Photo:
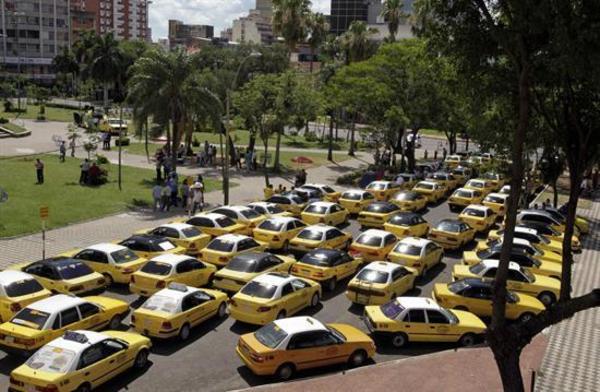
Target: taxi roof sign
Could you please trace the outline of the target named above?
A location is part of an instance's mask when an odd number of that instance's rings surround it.
[[[77,342],[83,344],[88,342],[88,338],[84,334],[73,331],[68,331],[64,333],[63,339],[72,341]]]
[[[187,292],[188,290],[187,286],[183,284],[174,282],[173,282],[169,284],[168,288],[172,290],[183,292]]]

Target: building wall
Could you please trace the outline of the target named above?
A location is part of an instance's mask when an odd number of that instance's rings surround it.
[[[249,43],[265,44],[268,45],[273,43],[274,39],[271,22],[271,18],[264,15],[257,10],[251,10],[248,16],[234,20],[232,30],[232,35],[231,40],[240,43],[244,42]]]
[[[170,48],[172,49],[178,46],[184,46],[187,48],[196,45],[195,39],[202,38],[212,39],[214,36],[214,27],[209,25],[189,25],[177,20],[169,20],[169,30],[168,28],[169,44]]]
[[[375,39],[382,39],[389,34],[384,19],[380,15],[383,8],[382,4],[382,0],[331,0],[331,6],[330,29],[332,33],[339,35],[345,32],[353,21],[357,20],[366,22],[371,27],[376,28],[379,32],[376,34]],[[399,27],[398,37],[412,36],[409,26],[406,22]],[[404,4],[403,11],[409,14],[412,12],[414,0],[404,0]]]

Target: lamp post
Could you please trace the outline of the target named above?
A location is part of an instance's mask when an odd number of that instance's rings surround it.
[[[223,185],[224,205],[229,205],[229,169],[230,143],[231,121],[230,116],[231,94],[235,89],[240,72],[247,60],[253,57],[260,57],[263,55],[259,52],[253,51],[241,61],[239,65],[230,87],[226,92],[226,110],[225,141],[224,171],[223,180]]]

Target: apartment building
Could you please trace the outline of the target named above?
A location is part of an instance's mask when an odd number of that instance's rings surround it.
[[[177,20],[169,20],[168,38],[170,50],[180,46],[187,48],[191,47],[197,44],[197,39],[212,39],[214,36],[214,27],[209,25],[195,25],[185,24],[181,21]]]

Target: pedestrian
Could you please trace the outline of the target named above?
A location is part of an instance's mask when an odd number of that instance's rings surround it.
[[[157,209],[161,208],[160,203],[161,205],[161,195],[162,187],[159,179],[155,184],[152,189],[153,206],[153,210],[155,213]]]
[[[266,200],[273,196],[274,193],[273,186],[271,183],[264,188],[264,199]]]
[[[582,180],[580,190],[581,190],[581,194],[583,197],[586,193],[588,186],[588,182],[587,177],[584,177]]]
[[[160,207],[161,211],[169,211],[170,207],[170,203],[171,189],[167,183],[166,181],[162,186],[161,191],[161,203]]]
[[[249,149],[248,149],[245,154],[245,161],[246,169],[249,171],[253,170],[252,169],[252,151]]]
[[[209,147],[207,154],[208,166],[212,166],[213,164],[213,151],[212,147]]]
[[[381,157],[380,152],[378,147],[376,147],[374,154],[374,163],[375,165],[379,165],[380,159]]]
[[[69,144],[69,146],[71,150],[71,157],[75,157],[75,151],[76,145],[75,138],[72,138]]]
[[[90,167],[88,173],[88,181],[90,185],[99,185],[100,183],[99,178],[100,180],[101,171],[100,169],[95,162],[93,162]]]
[[[188,209],[188,202],[190,190],[190,186],[188,185],[188,181],[186,178],[182,183],[180,187],[180,193],[182,202],[181,204],[184,209]]]
[[[83,185],[87,184],[88,180],[88,176],[89,172],[90,164],[89,160],[86,157],[83,162],[80,164],[81,172],[79,182],[79,184]]]
[[[36,170],[37,184],[43,184],[44,182],[44,163],[38,158],[37,158],[34,164]]]
[[[170,204],[175,207],[178,205],[178,184],[177,179],[175,176],[171,176],[168,182],[169,187],[171,191],[170,196],[171,200]]]
[[[446,147],[443,147],[442,152],[442,156],[443,160],[445,160],[447,155],[447,151]]]
[[[157,160],[156,163],[156,179],[157,183],[161,182],[162,180],[161,170],[162,164],[161,160]]]
[[[60,162],[65,162],[66,152],[66,145],[65,141],[61,141],[61,143],[59,147],[59,158]]]
[[[110,150],[111,148],[111,141],[112,135],[110,131],[106,133],[106,150]],[[119,141],[120,143],[120,140]]]
[[[203,193],[204,187],[203,183],[199,182],[195,182],[192,187],[192,201],[191,214],[194,216],[197,210],[203,211],[204,199]]]
[[[404,179],[402,175],[398,175],[395,180],[396,184],[399,184],[397,185],[402,186],[404,183]]]

